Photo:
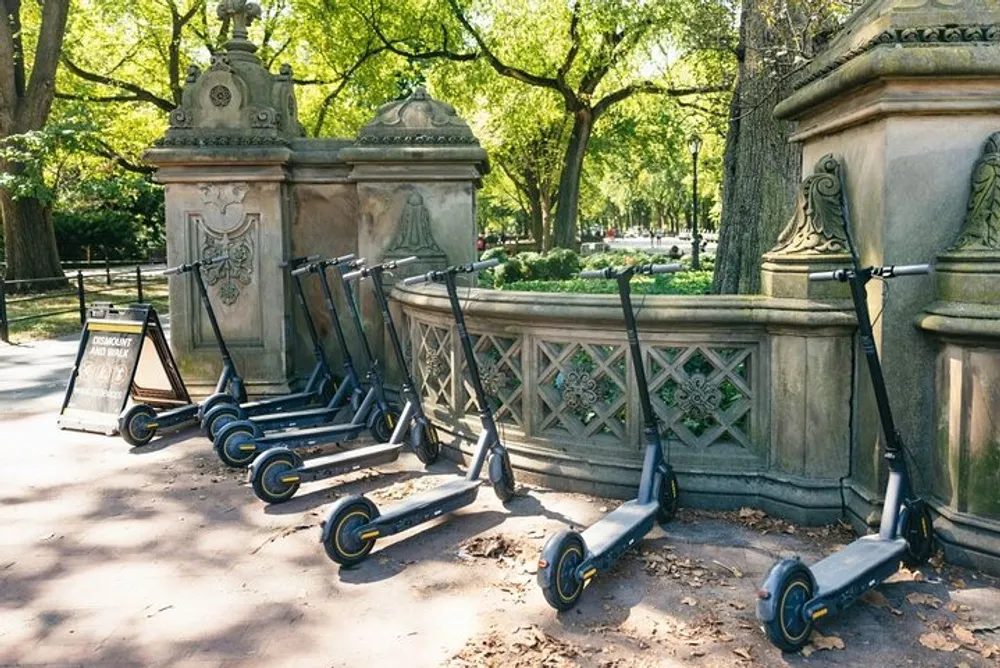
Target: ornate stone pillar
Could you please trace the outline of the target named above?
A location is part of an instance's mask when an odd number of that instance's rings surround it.
[[[207,71],[190,66],[181,105],[171,113],[169,131],[144,157],[157,167],[156,179],[166,185],[167,262],[172,265],[228,253],[230,259],[204,274],[222,330],[252,393],[288,392],[289,291],[285,274],[278,264],[288,255],[287,231],[288,207],[286,166],[291,157],[290,140],[300,134],[290,67],[283,65],[279,75],[269,73],[254,54],[256,47],[247,40],[246,27],[261,14],[259,5],[245,0],[226,0],[218,5],[219,18],[229,18],[234,32],[224,51],[215,54]],[[187,275],[170,279],[171,343],[185,378],[196,393],[209,391],[221,365],[207,317],[193,282]]]
[[[358,253],[372,264],[388,259],[417,255],[421,261],[396,273],[396,279],[476,259],[476,192],[488,170],[487,156],[465,121],[458,117],[452,106],[432,98],[423,87],[417,87],[408,98],[382,105],[374,119],[362,128],[354,145],[340,151],[340,159],[351,165],[350,178],[356,183],[359,210]],[[383,349],[378,334],[381,320],[368,289],[363,291],[362,309],[367,331],[373,333],[375,348]]]
[[[794,93],[777,106],[775,116],[798,123],[794,141],[803,142],[803,165],[809,167],[825,155],[834,153],[843,159],[853,231],[864,264],[900,264],[929,262],[954,239],[964,217],[967,170],[979,152],[983,136],[1000,126],[1000,4],[983,0],[870,0],[852,16],[828,47],[803,71]],[[931,471],[934,427],[935,343],[913,325],[916,317],[932,298],[933,277],[898,279],[881,289],[874,282],[869,289],[869,308],[881,316],[875,326],[897,424],[915,459],[914,470]],[[857,369],[853,450],[847,502],[855,521],[860,524],[877,505],[884,477],[880,430],[866,369]],[[929,475],[917,473],[916,486],[925,493],[930,485]]]
[[[951,559],[1000,572],[1000,132],[990,135],[972,172],[972,186],[965,221],[956,243],[937,257],[937,301],[926,309],[919,322],[938,342],[936,374],[936,430],[934,442],[933,493],[939,501],[937,531]]]

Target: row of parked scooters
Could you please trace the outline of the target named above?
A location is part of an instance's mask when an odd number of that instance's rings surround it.
[[[254,494],[271,505],[289,501],[303,484],[394,461],[406,446],[426,465],[439,457],[440,445],[435,427],[423,410],[389,306],[383,277],[416,257],[369,266],[350,255],[335,259],[297,258],[287,264],[313,347],[316,362],[304,392],[247,403],[241,380],[221,333],[199,270],[218,259],[200,261],[167,270],[173,274],[189,273],[196,281],[222,356],[223,368],[215,392],[197,406],[158,412],[143,404],[131,406],[121,417],[121,434],[132,446],[148,443],[160,429],[197,419],[225,465],[247,469]],[[912,494],[899,435],[893,424],[866,299],[866,284],[872,280],[929,272],[929,266],[861,267],[854,252],[854,267],[810,276],[815,280],[837,280],[849,284],[858,318],[861,347],[866,356],[884,432],[890,473],[880,529],[810,567],[793,558],[774,564],[757,593],[757,615],[769,639],[783,650],[796,651],[808,641],[814,620],[839,611],[894,573],[902,563],[917,564],[929,558],[933,548],[931,517],[926,504]],[[651,405],[631,297],[633,277],[679,271],[677,265],[637,265],[581,272],[581,278],[616,280],[644,424],[645,455],[637,495],[580,533],[566,529],[549,538],[539,558],[538,583],[548,603],[560,612],[572,608],[595,575],[608,569],[658,523],[668,522],[678,510],[679,490],[676,474],[663,455],[659,426]],[[506,504],[515,494],[514,474],[483,386],[472,341],[463,316],[457,284],[460,275],[473,273],[498,265],[494,260],[450,267],[402,280],[404,284],[439,283],[446,289],[479,411],[481,430],[467,474],[382,509],[361,494],[342,497],[330,508],[320,536],[327,555],[342,567],[356,566],[367,558],[378,539],[396,534],[473,503],[482,484],[481,473],[485,466],[496,497]],[[392,401],[362,324],[355,296],[359,281],[368,281],[378,305],[401,376],[401,410]],[[342,378],[336,383],[307,304],[302,282],[307,275],[318,279],[344,364]],[[349,318],[363,350],[363,377],[351,357],[328,275],[336,279],[350,313]],[[317,446],[347,444],[365,435],[375,442],[312,458]]]

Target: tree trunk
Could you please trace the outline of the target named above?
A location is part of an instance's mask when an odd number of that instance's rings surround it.
[[[553,243],[553,232],[552,203],[550,195],[544,189],[540,189],[540,208],[541,222],[543,233],[541,239],[541,251],[546,251],[551,250]]]
[[[528,202],[532,236],[536,247],[536,251],[541,252],[543,249],[544,223],[543,205],[541,199],[541,194],[539,190],[530,179],[527,182],[527,186],[524,191]]]
[[[9,280],[60,277],[64,276],[59,260],[53,224],[49,209],[33,198],[23,198],[13,199],[6,189],[0,188],[0,215],[3,221],[6,261],[6,276]],[[24,290],[52,289],[60,286],[60,282],[47,282],[22,286]]]
[[[579,194],[583,164],[594,122],[593,111],[587,107],[576,112],[571,136],[564,157],[560,178],[558,206],[553,233],[553,245],[557,247],[575,248],[577,235],[577,221],[579,206]]]
[[[801,147],[788,142],[792,124],[773,119],[773,107],[789,92],[787,83],[775,87],[775,81],[787,81],[787,66],[776,73],[764,63],[762,49],[775,45],[766,41],[775,33],[768,28],[760,5],[767,0],[745,0],[743,4],[739,49],[739,77],[730,110],[730,124],[724,155],[723,202],[713,286],[714,293],[755,293],[760,290],[760,257],[774,245],[794,206],[795,192],[801,176]]]

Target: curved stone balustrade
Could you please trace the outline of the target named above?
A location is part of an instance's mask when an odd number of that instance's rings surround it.
[[[653,405],[681,481],[684,504],[717,507],[759,506],[802,521],[831,521],[842,512],[841,477],[848,475],[850,452],[850,412],[853,317],[845,303],[747,296],[677,297],[635,295],[634,300]],[[625,497],[635,494],[642,455],[639,403],[617,296],[504,292],[471,288],[462,299],[485,385],[518,471],[551,487]],[[411,366],[428,410],[444,425],[468,435],[478,430],[476,410],[444,289],[436,285],[413,289],[397,287],[393,294],[401,309]],[[472,443],[460,442],[461,455],[469,456]]]

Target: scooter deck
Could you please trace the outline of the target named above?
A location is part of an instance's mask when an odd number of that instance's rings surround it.
[[[321,397],[316,392],[300,392],[281,396],[244,403],[240,404],[240,408],[248,415],[260,415],[274,413],[280,413],[285,408],[295,408],[303,406],[313,402]]]
[[[399,532],[438,516],[473,503],[483,481],[457,478],[439,486],[414,495],[389,508],[371,523],[380,526],[382,536]]]
[[[334,425],[326,425],[305,429],[275,432],[256,439],[257,445],[275,445],[288,447],[292,449],[303,448],[321,444],[334,443],[343,438],[350,439],[358,433],[367,429],[365,424],[339,423]]]
[[[324,424],[333,420],[345,407],[335,408],[320,408],[308,409],[251,417],[251,421],[266,430],[277,428],[291,428],[307,424],[312,425]]]
[[[630,500],[617,508],[589,527],[581,534],[588,552],[588,559],[601,560],[601,564],[593,564],[601,570],[610,566],[624,551],[643,538],[654,526],[658,505],[655,501],[641,505],[637,500]]]
[[[395,461],[402,449],[402,444],[387,443],[373,445],[310,460],[308,463],[299,468],[299,474],[303,481],[313,481],[327,478],[353,471]]]
[[[852,599],[892,573],[906,554],[907,542],[903,537],[885,541],[875,534],[857,539],[845,548],[823,559],[811,567],[818,589],[816,596],[826,598],[840,595],[853,587],[862,587],[859,593],[849,592]],[[880,572],[883,568],[889,569],[889,573],[883,576]],[[871,582],[874,577],[877,581]]]

